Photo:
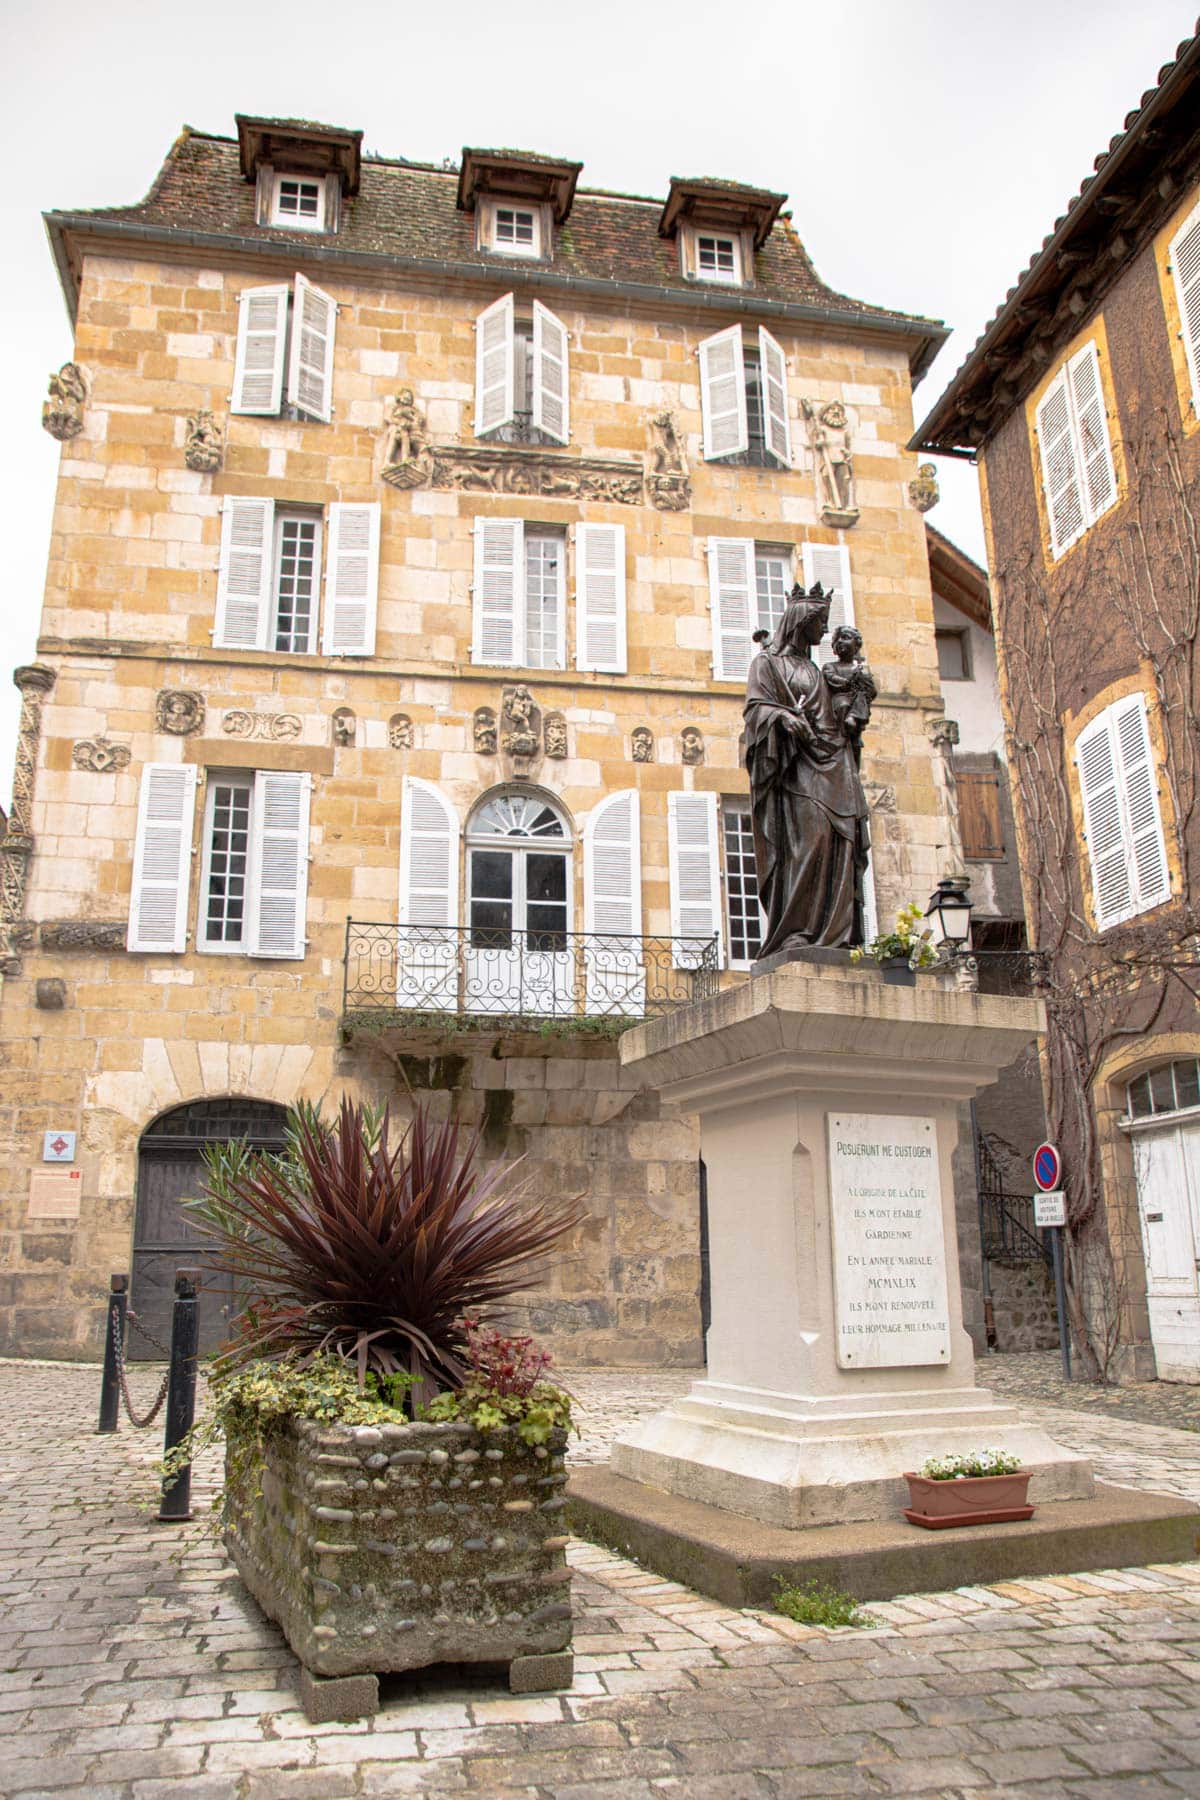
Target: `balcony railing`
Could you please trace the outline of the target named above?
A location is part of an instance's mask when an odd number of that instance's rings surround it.
[[[493,928],[366,924],[349,920],[346,934],[344,1008],[345,1014],[457,1014],[508,1020],[585,1019],[637,1020],[666,1012],[717,993],[719,964],[717,938],[650,937],[537,929],[510,932]]]

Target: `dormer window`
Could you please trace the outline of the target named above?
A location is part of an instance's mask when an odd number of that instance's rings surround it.
[[[536,259],[544,254],[543,243],[550,241],[542,206],[523,205],[489,197],[480,203],[477,213],[479,224],[479,248],[499,254]]]
[[[269,223],[274,226],[321,231],[325,229],[325,178],[310,178],[276,172],[273,176]]]
[[[688,180],[672,176],[670,192],[659,221],[659,235],[678,240],[681,272],[686,280],[744,287],[754,282],[754,256],[767,240],[786,196],[733,183],[704,179]]]

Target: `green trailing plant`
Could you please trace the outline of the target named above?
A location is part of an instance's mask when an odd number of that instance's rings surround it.
[[[478,1133],[463,1142],[456,1122],[435,1126],[422,1106],[394,1144],[390,1116],[345,1100],[332,1124],[310,1106],[295,1107],[289,1118],[284,1151],[261,1156],[241,1146],[223,1146],[209,1157],[206,1194],[190,1204],[193,1218],[217,1248],[213,1266],[233,1276],[241,1303],[230,1338],[213,1365],[221,1378],[259,1358],[298,1363],[328,1355],[352,1362],[362,1392],[369,1374],[381,1379],[403,1372],[412,1377],[417,1401],[462,1384],[467,1373],[460,1345],[464,1315],[484,1322],[515,1294],[535,1284],[541,1259],[585,1216],[579,1201],[535,1202],[510,1182],[515,1165],[480,1167]]]
[[[913,970],[932,967],[938,963],[938,955],[933,946],[931,929],[924,926],[924,914],[918,903],[912,901],[897,912],[894,930],[876,936],[869,945],[856,947],[850,952],[851,961],[857,963],[869,958],[879,963],[900,958],[905,959]]]
[[[869,1613],[861,1611],[859,1604],[851,1594],[814,1579],[800,1585],[790,1584],[779,1578],[774,1602],[776,1611],[798,1623],[813,1625],[870,1628],[877,1623]]]
[[[507,1336],[470,1318],[463,1320],[465,1339],[459,1355],[468,1372],[459,1390],[438,1396],[425,1411],[424,1416],[433,1422],[466,1421],[482,1432],[513,1425],[524,1442],[534,1446],[544,1444],[554,1430],[570,1428],[570,1396],[561,1388],[542,1379],[552,1360],[529,1336]]]

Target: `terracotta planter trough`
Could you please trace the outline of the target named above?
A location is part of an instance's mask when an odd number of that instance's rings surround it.
[[[958,1526],[1000,1523],[1030,1519],[1035,1508],[1026,1502],[1030,1471],[1019,1470],[1008,1474],[936,1480],[910,1472],[904,1474],[909,1486],[910,1504],[904,1515],[913,1524],[929,1529],[943,1529]]]

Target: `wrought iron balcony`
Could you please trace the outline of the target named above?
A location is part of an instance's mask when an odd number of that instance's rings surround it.
[[[717,938],[652,937],[537,929],[514,931],[485,928],[360,923],[349,919],[346,933],[344,1015],[467,1015],[489,1020],[608,1019],[635,1022],[716,994],[718,985]]]

